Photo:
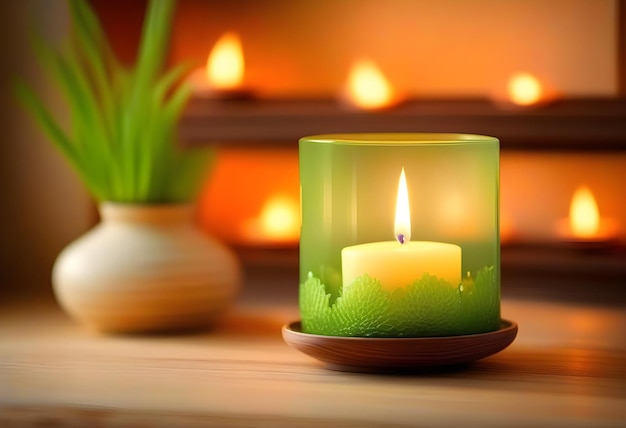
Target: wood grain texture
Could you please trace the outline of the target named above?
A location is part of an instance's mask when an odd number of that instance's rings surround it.
[[[324,369],[322,364],[287,346],[280,337],[280,325],[299,317],[296,305],[260,303],[240,304],[212,331],[190,335],[105,335],[89,331],[69,321],[60,310],[50,306],[25,305],[0,307],[0,426],[117,427],[275,426],[280,427],[339,426],[385,426],[480,427],[489,426],[624,427],[626,403],[626,315],[623,310],[527,301],[503,301],[503,315],[520,323],[519,337],[508,349],[460,369],[428,371],[409,375],[380,375],[345,373]]]
[[[282,331],[283,338],[289,345],[302,352],[325,363],[328,368],[342,371],[375,373],[380,372],[400,372],[469,363],[484,358],[502,350],[511,344],[517,335],[518,327],[514,322],[502,320],[500,329],[494,332],[460,336],[413,338],[380,338],[324,336],[302,333],[300,321],[283,326]]]

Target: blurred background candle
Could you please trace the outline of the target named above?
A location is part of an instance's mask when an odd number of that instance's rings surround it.
[[[596,201],[592,192],[587,186],[582,185],[577,188],[572,197],[569,209],[569,214],[568,218],[559,220],[557,228],[560,236],[567,241],[600,243],[612,241],[616,239],[618,235],[618,225],[616,220],[611,218],[602,218]]]
[[[201,194],[198,206],[199,210],[199,220],[203,228],[221,240],[237,247],[286,247],[297,248],[300,229],[300,192],[298,182],[298,160],[297,151],[279,148],[222,148],[219,152],[219,161]]]
[[[508,86],[508,92],[510,100],[513,103],[520,106],[528,106],[539,103],[542,99],[543,92],[542,85],[536,77],[528,73],[519,73],[514,75],[509,79]]]
[[[243,80],[245,64],[241,44],[239,37],[236,33],[226,33],[217,41],[207,60],[206,71],[208,81],[212,83],[215,88],[225,90],[237,89],[241,84]]]
[[[352,65],[349,72],[347,86],[343,97],[345,102],[350,105],[359,109],[368,110],[376,110],[386,108],[394,105],[398,103],[398,99],[390,83],[377,65],[373,61],[367,60],[359,60]]]
[[[207,58],[205,67],[196,70],[189,76],[189,81],[192,86],[195,95],[202,97],[215,98],[238,98],[250,95],[248,90],[243,87],[245,67],[245,63],[242,45],[238,34],[234,32],[227,32],[221,36],[214,46]]]
[[[543,107],[555,100],[556,95],[540,77],[534,74],[527,72],[516,72],[506,79],[503,85],[496,88],[492,96],[494,103],[503,110],[522,110]]]
[[[248,242],[254,245],[259,244],[274,246],[289,245],[298,240],[300,227],[300,211],[298,201],[287,195],[272,195],[264,204],[259,215],[244,222],[242,226],[242,234]]]

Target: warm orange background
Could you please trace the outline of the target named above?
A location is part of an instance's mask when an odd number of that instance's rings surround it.
[[[486,96],[502,89],[511,75],[520,71],[533,72],[550,90],[565,95],[615,95],[617,88],[616,65],[616,0],[535,0],[513,1],[489,0],[344,0],[340,1],[284,0],[225,1],[221,0],[179,0],[171,48],[171,61],[188,60],[200,65],[223,32],[235,31],[240,34],[244,48],[247,67],[245,82],[263,96],[333,96],[344,86],[351,63],[364,56],[376,62],[398,91],[406,95],[431,97]],[[127,60],[133,59],[146,0],[128,0],[124,1],[92,0],[116,46]]]
[[[237,31],[241,37],[246,61],[245,85],[263,96],[334,96],[342,91],[350,67],[356,58],[367,57],[375,61],[397,91],[402,95],[435,97],[489,96],[502,91],[509,76],[519,71],[528,71],[536,75],[547,90],[562,96],[616,95],[616,1],[565,0],[509,2],[496,0],[442,1],[406,0],[376,1],[372,0],[312,1],[264,0],[228,2],[216,0],[179,0],[169,61],[189,60],[201,66],[218,38],[226,31]],[[504,153],[502,160],[502,222],[507,236],[531,240],[556,240],[554,222],[567,215],[570,197],[579,184],[588,184],[596,195],[602,215],[620,218],[626,229],[626,210],[620,183],[626,182],[622,166],[626,163],[624,156],[529,153]],[[227,242],[240,244],[246,240],[242,233],[242,223],[259,216],[265,202],[274,195],[287,195],[299,201],[296,141],[290,149],[221,149],[219,162],[201,197],[202,226]],[[117,49],[127,61],[133,59],[146,0],[119,2],[92,0]]]
[[[289,149],[223,149],[219,151],[219,160],[201,195],[199,203],[200,221],[204,228],[226,242],[243,245],[248,240],[244,228],[245,223],[258,217],[266,201],[273,196],[284,195],[299,204],[299,191],[298,158],[297,150]]]

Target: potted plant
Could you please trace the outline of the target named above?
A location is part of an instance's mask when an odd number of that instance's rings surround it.
[[[183,79],[188,68],[180,64],[163,74],[162,70],[175,3],[169,0],[149,0],[136,63],[128,69],[117,59],[94,13],[84,0],[68,0],[72,26],[68,43],[58,49],[38,37],[34,43],[36,53],[45,69],[56,81],[69,107],[72,122],[68,130],[62,128],[29,85],[21,81],[16,83],[16,93],[55,146],[63,153],[99,204],[101,222],[62,251],[54,265],[52,279],[55,294],[62,307],[73,317],[100,330],[130,332],[196,328],[211,324],[233,298],[238,287],[239,271],[236,259],[229,250],[197,229],[192,222],[192,202],[215,155],[210,149],[183,149],[175,142],[176,126],[191,91]]]

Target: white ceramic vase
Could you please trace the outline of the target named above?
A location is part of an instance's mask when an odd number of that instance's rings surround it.
[[[229,249],[201,232],[192,222],[192,206],[179,204],[147,205],[104,203],[100,205],[101,223],[65,248],[58,257],[53,268],[53,286],[55,294],[62,307],[75,319],[98,330],[112,332],[141,332],[197,329],[210,326],[222,312],[229,307],[239,288],[240,272],[237,260]]]

